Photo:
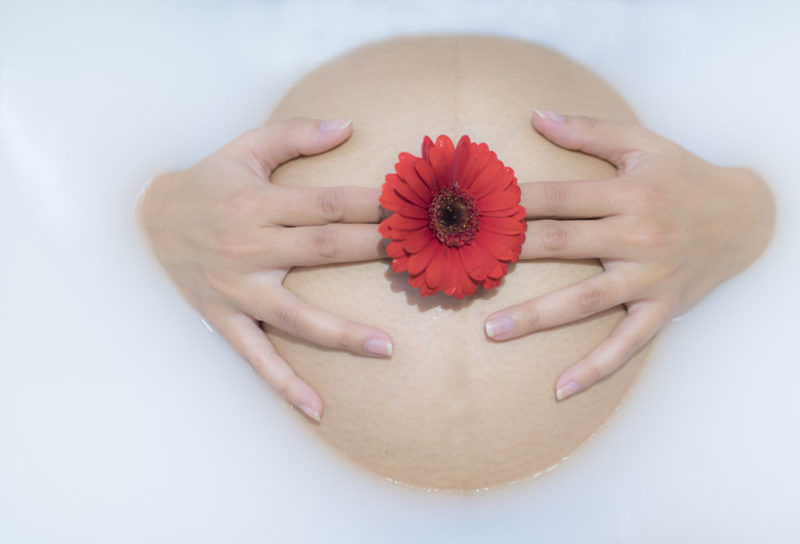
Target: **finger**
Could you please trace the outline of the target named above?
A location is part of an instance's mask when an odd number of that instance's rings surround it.
[[[622,366],[658,332],[666,321],[668,313],[664,307],[655,303],[640,303],[629,308],[628,314],[607,339],[600,343],[596,348],[580,361],[566,370],[558,379],[556,385],[556,398],[561,401],[578,392],[584,391]]]
[[[635,151],[652,150],[655,136],[640,125],[631,123],[624,123],[587,117],[567,116],[547,111],[534,110],[532,121],[534,128],[552,142],[567,149],[579,151],[605,159],[620,169],[624,169],[627,161]]]
[[[618,214],[625,210],[619,196],[621,191],[620,184],[614,178],[602,180],[576,181],[549,181],[521,183],[521,205],[526,209],[526,217],[530,219],[551,217],[560,218],[599,218]]]
[[[272,223],[286,226],[319,225],[329,223],[378,223],[381,219],[379,198],[381,189],[350,186],[340,186],[328,188],[310,187],[289,187],[273,186],[269,192],[270,198],[275,207],[269,219]]]
[[[260,265],[266,267],[288,268],[296,266],[314,266],[328,264],[366,261],[387,258],[382,238],[375,225],[353,224],[328,224],[330,225],[271,229],[269,241],[269,248],[262,253]]]
[[[281,164],[301,155],[315,155],[329,150],[345,141],[352,132],[352,123],[348,120],[335,119],[322,121],[305,118],[296,118],[284,121],[273,122],[245,133],[231,144],[238,151],[252,156],[261,166],[266,176]]]
[[[485,329],[487,336],[495,340],[505,340],[518,337],[538,330],[542,330],[573,322],[619,305],[630,299],[630,294],[622,287],[614,274],[606,272],[538,297],[520,304],[506,308],[489,316],[485,323]]]
[[[380,329],[352,321],[307,303],[285,289],[276,292],[272,290],[268,298],[253,297],[251,293],[266,292],[265,288],[250,290],[251,295],[239,301],[248,313],[271,326],[281,330],[287,334],[321,346],[347,351],[359,355],[375,357],[386,357],[391,356],[393,348],[391,337]]]
[[[241,355],[246,359],[266,382],[279,392],[293,405],[315,421],[319,422],[323,408],[322,401],[318,394],[305,382],[292,369],[277,353],[269,340],[253,319],[243,314],[232,310],[223,312],[211,319],[212,323],[234,348]]]
[[[526,234],[521,253],[520,259],[539,259],[548,258],[581,259],[590,258],[607,259],[626,257],[628,252],[616,223],[609,219],[561,221],[550,219],[528,221]]]

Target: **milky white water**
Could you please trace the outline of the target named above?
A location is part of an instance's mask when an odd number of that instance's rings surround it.
[[[615,2],[485,2],[387,3],[216,2],[153,4],[72,3],[38,8],[32,1],[0,4],[0,542],[446,542],[529,541],[656,542],[786,542],[799,540],[800,426],[799,364],[800,170],[798,166],[800,74],[800,6],[788,3]],[[189,166],[247,128],[259,124],[290,85],[314,66],[357,44],[395,34],[439,31],[495,33],[538,41],[562,51],[605,77],[638,111],[645,124],[713,162],[754,166],[771,182],[780,210],[773,246],[755,266],[723,286],[665,331],[639,381],[603,430],[562,464],[537,478],[501,490],[463,494],[427,492],[395,485],[349,464],[323,445],[181,298],[148,254],[132,220],[132,203],[143,182],[158,171]]]

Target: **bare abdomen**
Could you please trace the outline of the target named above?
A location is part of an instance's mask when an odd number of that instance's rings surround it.
[[[317,431],[327,442],[363,466],[395,480],[432,488],[478,488],[522,478],[556,463],[588,438],[611,413],[638,373],[645,356],[641,353],[613,376],[584,393],[556,404],[553,384],[560,373],[608,335],[625,314],[621,307],[588,320],[503,343],[490,342],[482,332],[487,314],[603,271],[596,262],[528,262],[516,264],[499,288],[459,301],[441,294],[423,299],[408,285],[406,275],[392,272],[387,261],[292,270],[284,285],[303,298],[346,317],[383,328],[394,337],[394,354],[390,360],[376,360],[313,346],[271,330],[269,334],[279,352],[322,396],[326,411]],[[304,78],[275,109],[272,120],[300,116],[354,119],[354,134],[348,142],[328,154],[291,161],[272,174],[275,184],[325,186],[347,184],[379,187],[403,150],[417,154],[424,135],[448,134],[455,141],[462,133],[489,145],[516,173],[519,181],[597,179],[614,175],[614,169],[603,161],[558,148],[534,132],[529,121],[532,107],[624,120],[636,119],[626,103],[598,77],[554,52],[523,42],[491,38],[438,37],[400,39],[363,47],[327,63]]]

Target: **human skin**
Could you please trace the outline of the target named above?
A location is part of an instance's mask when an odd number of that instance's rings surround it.
[[[157,255],[185,294],[254,366],[293,403],[317,420],[325,400],[325,415],[317,429],[324,439],[359,463],[394,479],[429,487],[474,488],[516,479],[554,464],[592,434],[615,408],[641,367],[646,349],[639,350],[665,322],[756,258],[770,237],[772,208],[768,190],[753,172],[713,166],[640,127],[626,103],[596,76],[551,51],[520,42],[486,38],[416,38],[365,47],[322,66],[299,83],[276,109],[267,127],[250,132],[190,170],[157,178],[142,205],[143,219]],[[300,268],[296,266],[375,259],[381,256],[375,224],[377,220],[377,190],[401,150],[417,153],[423,135],[456,137],[465,133],[490,145],[523,183],[523,199],[530,221],[522,258],[499,288],[459,302],[440,294],[423,300],[385,261]],[[301,116],[354,118],[351,139],[330,153],[280,164],[298,153],[317,153],[347,139],[352,127],[326,132],[308,120],[282,121]],[[392,341],[393,353],[386,361],[366,357],[365,347],[370,340]],[[492,330],[497,342],[483,334],[487,317],[511,316],[511,331]],[[565,399],[570,381],[583,390],[615,370],[614,375],[566,401],[557,403],[554,387]],[[281,228],[288,224],[322,224],[335,219],[358,223],[299,229]],[[531,106],[570,113],[566,118],[548,112],[530,117]],[[330,193],[305,187],[334,187],[345,184],[363,186]],[[283,292],[284,288],[323,310],[316,310]],[[271,345],[255,325],[264,321]],[[615,120],[612,124],[574,115]]]

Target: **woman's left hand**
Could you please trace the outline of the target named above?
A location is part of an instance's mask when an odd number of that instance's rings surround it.
[[[585,390],[623,365],[673,317],[682,313],[709,293],[714,287],[746,268],[764,249],[772,236],[774,205],[769,187],[751,170],[715,166],[638,125],[536,111],[532,118],[534,128],[557,145],[603,158],[617,168],[617,177],[593,181],[534,182],[522,184],[522,203],[527,210],[528,230],[520,259],[560,258],[565,259],[599,258],[605,271],[593,277],[492,314],[486,321],[486,335],[495,340],[506,340],[575,321],[624,303],[628,314],[611,334],[582,359],[562,373],[555,384],[558,401]]]

